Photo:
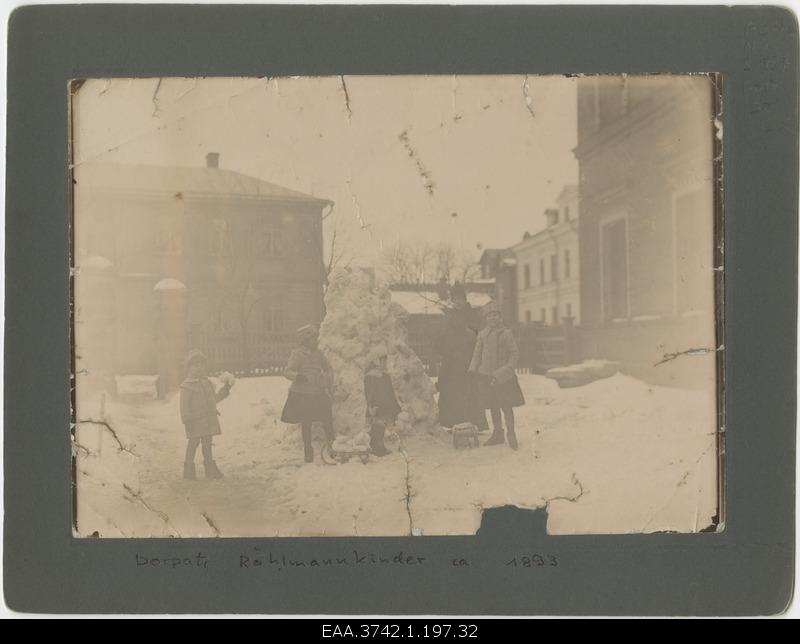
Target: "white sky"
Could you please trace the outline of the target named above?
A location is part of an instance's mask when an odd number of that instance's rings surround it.
[[[529,76],[500,76],[416,76],[386,77],[346,76],[349,115],[340,77],[164,79],[153,98],[159,79],[93,80],[79,91],[76,162],[147,163],[162,165],[203,166],[207,151],[220,152],[220,166],[335,201],[335,224],[358,260],[369,264],[383,245],[391,246],[398,240],[449,240],[464,248],[507,246],[544,226],[543,209],[551,206],[564,184],[577,182],[577,164],[571,150],[576,144],[575,80],[561,76]],[[429,173],[433,194],[427,190],[420,169]],[[399,137],[406,131],[408,146]]]

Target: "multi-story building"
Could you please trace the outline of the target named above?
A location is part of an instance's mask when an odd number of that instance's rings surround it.
[[[715,85],[710,76],[643,75],[582,77],[578,86],[578,144],[574,152],[579,162],[580,232],[579,239],[582,346],[585,356],[618,360],[627,372],[666,383],[712,382],[716,374],[713,355],[701,357],[702,351],[716,348],[715,325]],[[671,359],[686,354],[695,357]]]
[[[479,260],[482,282],[491,284],[490,294],[495,302],[500,306],[504,320],[510,324],[517,320],[517,283],[516,258],[512,249],[485,249]]]
[[[558,207],[545,210],[546,228],[534,234],[525,233],[522,240],[511,248],[516,258],[517,307],[518,321],[522,323],[561,324],[565,318],[576,323],[580,320],[579,261],[578,234],[579,211],[577,185],[568,185],[562,191],[556,201]]]
[[[182,352],[193,346],[205,351],[215,367],[241,370],[281,363],[290,346],[294,329],[303,324],[319,322],[323,316],[323,286],[324,282],[322,214],[332,203],[219,167],[218,155],[210,153],[205,167],[165,167],[142,165],[80,165],[75,171],[75,264],[79,270],[75,287],[77,344],[82,358],[96,361],[86,369],[113,374],[162,374],[163,386],[172,386],[180,379]],[[93,337],[81,322],[85,313],[96,327],[104,319],[105,328],[92,328]],[[92,352],[95,337],[108,338],[103,350]]]

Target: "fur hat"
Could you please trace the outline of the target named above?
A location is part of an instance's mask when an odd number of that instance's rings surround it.
[[[299,327],[295,332],[296,338],[299,343],[302,343],[308,339],[315,336],[319,334],[319,329],[315,325],[310,324]]]

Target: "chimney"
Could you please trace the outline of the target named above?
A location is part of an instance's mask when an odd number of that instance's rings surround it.
[[[558,224],[559,218],[559,213],[558,209],[549,208],[545,210],[545,215],[547,222],[547,228]]]
[[[219,160],[220,154],[215,152],[210,152],[206,154],[206,168],[219,168]]]

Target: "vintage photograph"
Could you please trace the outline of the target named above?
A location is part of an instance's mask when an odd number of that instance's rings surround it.
[[[724,454],[720,367],[725,350],[717,313],[721,304],[720,80],[713,74],[610,75],[358,76],[227,78],[113,78],[74,80],[70,86],[72,213],[74,535],[93,538],[471,535],[479,529],[484,511],[503,506],[546,510],[549,534],[693,533],[724,528]]]

